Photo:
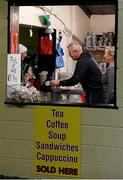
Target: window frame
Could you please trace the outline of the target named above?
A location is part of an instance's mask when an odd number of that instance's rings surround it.
[[[36,0],[37,1],[33,0],[8,0],[8,15],[10,15],[10,6],[30,6],[47,5],[107,5],[105,4],[111,5],[111,4],[115,5],[116,9],[115,14],[115,67],[114,84],[114,93],[115,101],[113,105],[103,104],[83,104],[64,104],[46,103],[17,103],[13,102],[9,103],[10,102],[5,101],[6,104],[10,104],[23,105],[21,104],[28,105],[40,105],[45,106],[43,105],[50,106],[48,105],[57,106],[63,106],[80,107],[97,108],[115,109],[118,109],[117,102],[117,51],[118,47],[117,47],[118,29],[118,0],[99,0],[101,1],[93,0],[94,1],[87,0],[83,0],[81,3],[81,0],[69,0],[65,1],[59,0],[57,3],[56,0],[52,0],[50,3],[49,0],[42,0],[44,1]],[[10,35],[10,21],[8,17],[8,54],[10,51],[9,52]]]

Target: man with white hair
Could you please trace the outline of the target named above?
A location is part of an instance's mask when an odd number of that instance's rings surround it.
[[[73,42],[68,45],[68,51],[70,56],[73,60],[77,60],[75,70],[71,78],[65,80],[59,81],[61,80],[51,80],[51,86],[71,86],[81,83],[82,87],[86,94],[86,103],[89,104],[93,104],[97,103],[100,104],[104,103],[103,94],[104,93],[101,78],[102,80],[102,75],[100,70],[98,66],[93,59],[91,55],[87,52],[83,52],[82,48],[79,43]]]

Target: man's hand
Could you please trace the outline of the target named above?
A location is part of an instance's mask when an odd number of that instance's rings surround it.
[[[60,85],[59,81],[60,82],[59,80],[51,80],[50,83],[50,85],[54,87],[55,86],[59,86]]]

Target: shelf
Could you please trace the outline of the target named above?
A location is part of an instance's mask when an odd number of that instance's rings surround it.
[[[89,48],[85,48],[86,51],[91,52],[101,51],[104,52],[105,48],[95,48],[97,49]]]
[[[103,55],[104,57],[104,52],[105,48],[95,48],[97,49],[89,48],[85,48],[86,51],[90,53],[95,60],[99,63],[100,62],[104,62],[104,58]]]

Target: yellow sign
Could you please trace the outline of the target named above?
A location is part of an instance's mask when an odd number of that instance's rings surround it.
[[[35,129],[34,160],[34,170],[35,174],[52,175],[60,176],[77,177],[75,178],[80,177],[80,108],[76,107],[68,107],[42,106],[38,106],[35,110]]]

